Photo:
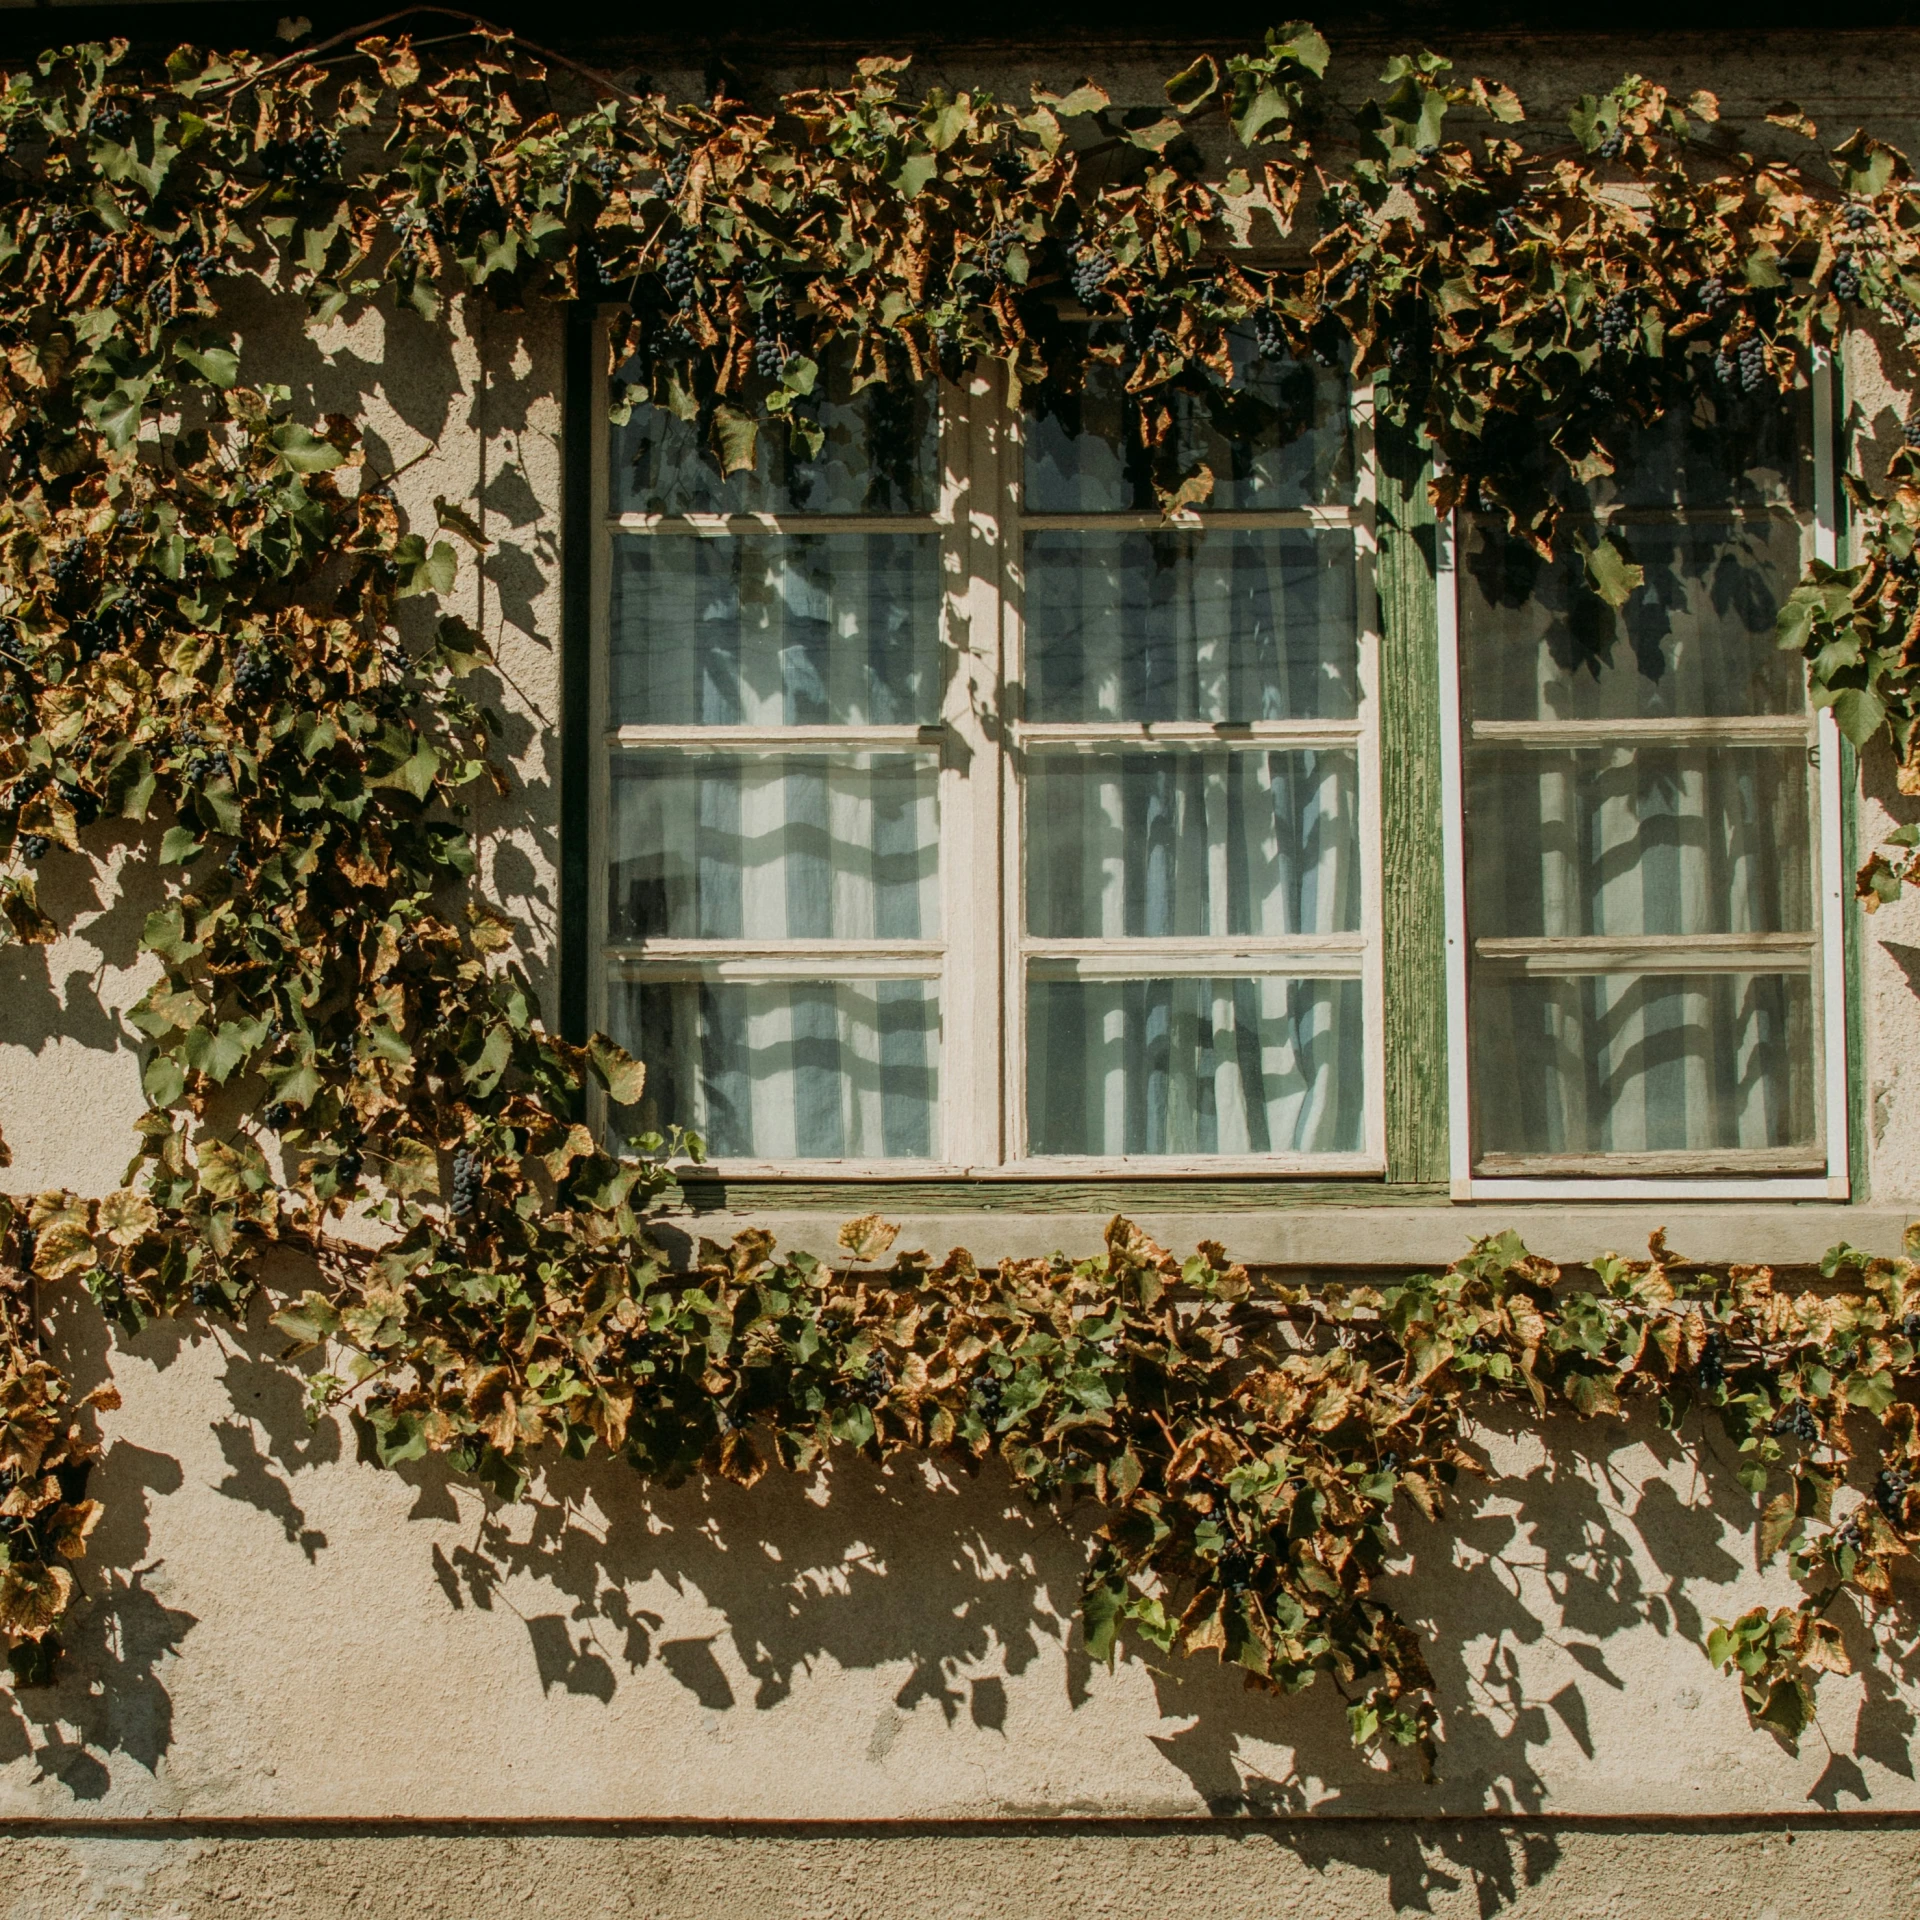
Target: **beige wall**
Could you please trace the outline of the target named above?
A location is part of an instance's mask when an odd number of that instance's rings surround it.
[[[343,1426],[309,1432],[271,1332],[162,1325],[114,1343],[84,1302],[52,1301],[57,1342],[84,1387],[111,1373],[124,1394],[95,1489],[107,1500],[58,1688],[0,1698],[0,1821],[269,1821],[268,1830],[131,1837],[115,1827],[0,1837],[0,1915],[520,1911],[564,1879],[567,1912],[931,1913],[1157,1911],[1371,1915],[1422,1902],[1436,1914],[1920,1913],[1914,1837],[1899,1827],[1780,1829],[1761,1815],[1920,1811],[1910,1746],[1920,1694],[1854,1636],[1862,1678],[1823,1681],[1820,1726],[1793,1752],[1752,1727],[1699,1646],[1710,1621],[1793,1593],[1781,1571],[1758,1574],[1723,1444],[1690,1451],[1646,1426],[1485,1435],[1499,1473],[1438,1530],[1407,1522],[1421,1565],[1392,1595],[1431,1638],[1448,1734],[1437,1784],[1356,1758],[1331,1684],[1272,1701],[1201,1661],[1088,1667],[1071,1627],[1081,1555],[1077,1529],[1013,1498],[1001,1480],[841,1460],[821,1479],[650,1491],[622,1468],[556,1468],[541,1506],[501,1511],[430,1464],[385,1474],[359,1462]],[[477,501],[493,550],[463,570],[455,601],[494,638],[519,792],[483,815],[488,872],[520,918],[548,1000],[556,915],[561,320],[456,308],[451,332],[375,315],[309,340],[292,306],[236,307],[250,369],[292,383],[304,405],[363,414],[382,464],[409,468],[400,495],[424,527],[436,494]],[[1869,922],[1867,1011],[1874,1192],[1869,1207],[1338,1210],[1155,1216],[1150,1227],[1179,1247],[1212,1233],[1254,1259],[1299,1268],[1444,1261],[1474,1233],[1516,1221],[1542,1250],[1573,1262],[1667,1224],[1696,1257],[1807,1263],[1837,1237],[1891,1248],[1920,1193],[1920,899]],[[156,883],[136,857],[81,883],[58,861],[48,896],[73,930],[49,950],[0,949],[0,1115],[18,1188],[113,1185],[140,1105],[133,1039],[118,1017],[146,982],[132,949]],[[737,1839],[691,1830],[583,1839],[550,1829],[317,1839],[303,1820],[1012,1821],[1320,1814],[1244,1835],[1215,1828],[847,1831]],[[1885,69],[1850,51],[1793,72],[1723,51],[1682,78],[1767,102],[1789,90],[1838,126]],[[910,1238],[993,1253],[1092,1245],[1098,1217],[995,1215],[913,1218]],[[1848,367],[1849,389],[1875,429],[1899,416],[1869,347]],[[1914,816],[1876,754],[1864,773],[1868,823]],[[819,1242],[832,1220],[783,1215],[783,1232]],[[1525,1830],[1467,1818],[1498,1810],[1544,1817]],[[1477,62],[1524,82],[1531,53]],[[1663,1823],[1738,1815],[1702,1834]]]

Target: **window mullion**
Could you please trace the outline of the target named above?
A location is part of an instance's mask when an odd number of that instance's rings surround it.
[[[1000,705],[1000,583],[1005,516],[1001,490],[999,413],[990,376],[980,372],[964,383],[942,382],[943,536],[943,639],[947,661],[942,713],[946,744],[940,787],[942,906],[947,952],[942,1011],[942,1098],[945,1160],[959,1167],[995,1167],[1005,1158],[1001,1133],[1001,944],[1000,751],[995,721]]]

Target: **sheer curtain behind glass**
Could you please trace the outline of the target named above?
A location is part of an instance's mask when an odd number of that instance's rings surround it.
[[[723,478],[691,426],[641,407],[613,441],[604,902],[611,1028],[649,1067],[640,1125],[679,1123],[701,1132],[713,1160],[771,1161],[924,1159],[937,1154],[940,965],[938,747],[919,738],[940,709],[938,537],[929,518],[935,499],[935,411],[928,393],[848,389],[843,370],[829,369],[818,417],[826,439],[817,460],[794,457],[777,432],[762,433],[757,468]],[[755,513],[755,523],[689,525],[679,515]],[[845,516],[833,533],[808,531],[809,514]]]
[[[1366,1114],[1361,954],[1359,617],[1352,449],[1344,385],[1330,374],[1255,357],[1242,342],[1236,399],[1220,404],[1182,396],[1170,458],[1184,467],[1204,458],[1218,477],[1209,510],[1276,515],[1274,522],[1183,529],[1113,523],[1118,516],[1158,513],[1152,470],[1118,386],[1100,383],[1028,425],[1025,490],[1022,731],[1027,1151],[1038,1156],[1256,1156],[1360,1151]]]
[[[1806,543],[1805,410],[1782,400],[1763,412],[1708,400],[1648,436],[1608,491],[1578,503],[1593,516],[1577,539],[1613,538],[1645,576],[1618,614],[1593,594],[1574,537],[1547,563],[1487,519],[1468,527],[1461,578],[1471,1042],[1476,1150],[1482,1164],[1531,1155],[1725,1155],[1788,1166],[1818,1159],[1815,820],[1803,668],[1774,645],[1774,616],[1801,573]]]

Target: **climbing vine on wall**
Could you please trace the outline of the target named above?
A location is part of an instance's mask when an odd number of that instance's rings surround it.
[[[1375,1585],[1474,1458],[1470,1421],[1492,1406],[1712,1413],[1739,1447],[1766,1554],[1790,1550],[1806,1604],[1725,1624],[1710,1646],[1764,1722],[1793,1735],[1811,1713],[1810,1675],[1845,1663],[1834,1603],[1880,1606],[1911,1544],[1920,1269],[1838,1250],[1832,1291],[1787,1299],[1764,1273],[1690,1274],[1660,1245],[1580,1290],[1503,1238],[1438,1277],[1315,1292],[1258,1287],[1211,1245],[1182,1267],[1119,1221],[1092,1262],[882,1259],[891,1230],[856,1221],[831,1268],[747,1236],[674,1272],[646,1237],[674,1140],[612,1141],[590,1128],[591,1095],[631,1105],[642,1070],[603,1037],[575,1045],[543,1027],[506,918],[478,888],[464,806],[483,782],[505,791],[479,633],[434,609],[475,529],[457,501],[412,527],[352,420],[308,417],[241,360],[221,300],[247,280],[306,298],[317,324],[370,304],[596,298],[612,308],[616,397],[695,422],[726,469],[752,465],[761,434],[817,445],[816,390],[830,352],[864,385],[993,366],[1018,401],[1070,395],[1097,360],[1121,379],[1170,514],[1205,502],[1213,476],[1176,464],[1177,396],[1235,416],[1235,344],[1340,363],[1439,455],[1438,505],[1479,504],[1549,551],[1566,505],[1663,412],[1803,385],[1815,350],[1855,323],[1920,334],[1920,200],[1902,156],[1859,133],[1831,148],[1789,107],[1748,140],[1703,93],[1681,103],[1636,77],[1540,131],[1511,92],[1426,54],[1396,59],[1358,110],[1326,90],[1327,44],[1296,23],[1252,53],[1196,59],[1146,108],[1086,86],[1016,101],[917,88],[904,61],[868,59],[845,87],[676,106],[460,17],[454,36],[351,35],[279,58],[180,51],[148,71],[114,45],[53,50],[0,91],[0,907],[14,940],[55,940],[38,873],[134,838],[167,883],[143,936],[158,977],[137,1008],[149,1104],[122,1189],[0,1200],[0,1622],[22,1681],[46,1677],[87,1527],[88,1420],[39,1351],[27,1286],[86,1286],[116,1321],[247,1311],[272,1247],[303,1251],[318,1282],[273,1317],[319,1364],[315,1414],[346,1406],[387,1463],[432,1453],[516,1496],[546,1447],[614,1453],[662,1476],[805,1466],[833,1446],[994,1456],[1036,1497],[1097,1505],[1085,1634],[1217,1652],[1282,1690],[1327,1673],[1348,1694],[1356,1739],[1433,1751],[1437,1710],[1421,1646]],[[1781,628],[1856,741],[1888,730],[1907,774],[1915,767],[1915,468],[1900,455],[1885,498],[1859,492],[1860,565],[1810,573]],[[1602,598],[1624,605],[1635,570],[1603,541],[1586,563]],[[1899,846],[1862,876],[1875,902],[1900,883]],[[377,1247],[341,1232],[347,1212],[384,1229]]]

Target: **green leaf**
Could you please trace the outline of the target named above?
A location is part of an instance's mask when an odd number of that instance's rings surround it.
[[[203,850],[204,844],[192,829],[175,824],[163,834],[159,852],[160,863],[164,865],[187,865]]]
[[[164,1108],[173,1106],[182,1099],[185,1089],[185,1073],[179,1061],[172,1054],[156,1054],[147,1064],[142,1077],[143,1090],[154,1106]]]
[[[1164,96],[1176,110],[1184,114],[1189,113],[1217,93],[1221,81],[1220,70],[1211,56],[1204,54],[1164,83]]]
[[[632,1105],[641,1098],[646,1079],[645,1066],[603,1035],[595,1034],[587,1043],[588,1057],[594,1072],[616,1105]]]
[[[174,349],[175,355],[215,387],[224,390],[233,387],[238,375],[238,355],[230,349],[218,347],[195,349],[176,342]]]
[[[307,1290],[299,1302],[272,1315],[269,1323],[293,1339],[307,1346],[319,1345],[337,1333],[341,1325],[341,1315],[327,1298],[316,1291]]]
[[[1601,600],[1616,610],[1624,606],[1634,591],[1643,586],[1645,578],[1644,568],[1630,559],[1615,537],[1606,535],[1590,544],[1577,535],[1575,545],[1582,554],[1588,579]]]
[[[345,457],[341,449],[315,435],[299,423],[285,422],[271,430],[267,437],[277,453],[276,470],[302,474],[328,471],[340,465]]]
[[[732,406],[723,404],[715,408],[713,430],[716,447],[724,474],[754,470],[757,460],[758,427],[752,416]]]
[[[1830,701],[1838,728],[1856,748],[1863,748],[1873,740],[1887,720],[1887,709],[1877,697],[1864,689],[1848,687],[1835,692]]]

